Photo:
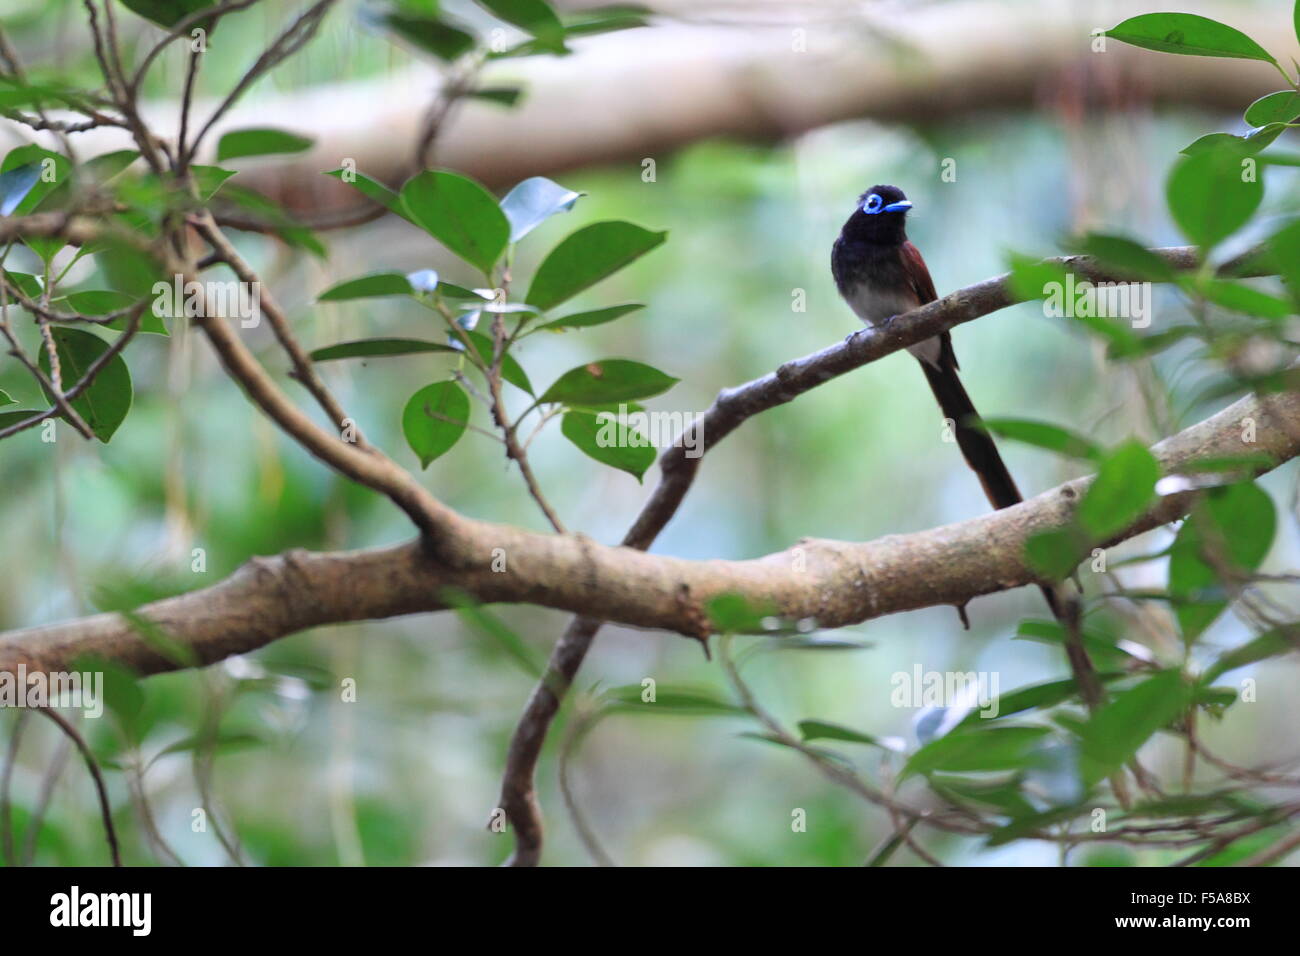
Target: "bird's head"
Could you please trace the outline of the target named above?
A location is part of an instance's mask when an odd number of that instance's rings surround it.
[[[905,238],[905,218],[912,205],[903,192],[895,186],[882,184],[872,187],[860,196],[855,211],[845,225],[845,232],[859,238],[880,242],[902,242]]]

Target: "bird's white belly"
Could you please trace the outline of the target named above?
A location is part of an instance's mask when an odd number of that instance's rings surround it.
[[[854,287],[848,301],[855,314],[863,321],[873,326],[879,326],[889,319],[918,307],[919,303],[915,297],[884,290],[877,287],[863,283]],[[941,353],[941,344],[938,338],[934,337],[908,347],[908,351],[916,357],[938,367]]]

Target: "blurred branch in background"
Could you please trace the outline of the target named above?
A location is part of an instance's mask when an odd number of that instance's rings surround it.
[[[742,7],[657,2],[655,28],[575,41],[572,57],[498,61],[480,72],[481,87],[519,86],[524,94],[505,124],[500,106],[467,98],[438,135],[440,162],[493,186],[605,163],[637,163],[703,139],[720,136],[763,141],[778,140],[855,117],[915,125],[1006,108],[1033,109],[1063,83],[1078,85],[1080,73],[1096,95],[1118,95],[1121,105],[1153,104],[1229,111],[1270,91],[1276,83],[1249,63],[1229,61],[1208,72],[1191,58],[1154,59],[1115,43],[1094,53],[1090,33],[1105,26],[1090,12],[1063,5],[1037,6],[1029,19],[1017,5],[961,0],[927,5],[761,3]],[[241,183],[276,199],[291,211],[327,219],[355,206],[354,197],[318,174],[347,156],[381,182],[400,182],[410,171],[411,144],[429,138],[430,91],[444,90],[436,115],[458,100],[444,92],[463,87],[465,78],[418,63],[397,74],[286,92],[263,91],[255,105],[235,106],[213,132],[254,125],[312,129],[316,146],[292,160],[242,173]],[[1269,35],[1277,21],[1271,11],[1214,2],[1189,2],[1181,6],[1205,15],[1226,17],[1251,34]],[[139,111],[151,129],[163,136],[175,135],[178,119],[171,103],[143,103]],[[109,127],[86,135],[82,142],[95,153],[124,147],[127,138]],[[1300,54],[1294,40],[1282,35],[1279,55]],[[217,104],[196,102],[200,112]]]

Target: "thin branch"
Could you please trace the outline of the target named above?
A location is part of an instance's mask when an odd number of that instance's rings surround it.
[[[27,716],[27,709],[22,709],[17,715],[9,742],[4,767],[0,775],[0,853],[6,866],[13,867],[17,863],[14,850],[15,844],[12,815],[12,782]]]
[[[60,745],[49,761],[42,779],[41,789],[27,825],[27,831],[24,849],[21,860],[22,865],[29,866],[34,862],[41,828],[55,789],[66,767],[72,746],[70,739],[65,736],[60,739]]]
[[[295,53],[314,36],[324,16],[337,0],[319,0],[294,20],[272,43],[260,56],[211,115],[199,131],[190,146],[187,156],[195,155],[204,138],[214,125],[232,107],[255,80]]]
[[[137,98],[142,84],[152,63],[168,45],[186,34],[189,29],[202,21],[211,20],[213,24],[224,15],[252,6],[261,0],[230,0],[230,2],[216,3],[209,7],[187,14],[171,27],[169,32],[143,57],[127,87],[132,98]]]
[[[36,710],[53,721],[76,746],[81,754],[93,779],[100,807],[103,824],[113,866],[118,867],[122,866],[119,846],[106,787],[97,761],[84,739],[72,724],[54,709],[47,707],[37,707]]]
[[[264,288],[260,300],[261,311],[266,315],[277,339],[290,359],[294,378],[300,382],[316,400],[336,429],[342,429],[349,417],[318,375],[310,358],[298,342],[285,313]],[[256,273],[244,260],[208,214],[194,217],[191,221],[205,240],[210,244],[216,257],[231,268],[241,281],[249,285],[261,283]],[[370,450],[369,445],[357,426],[355,446],[363,450]]]
[[[493,418],[503,435],[507,457],[516,463],[530,495],[537,504],[555,531],[560,534],[567,533],[562,521],[543,493],[532,469],[525,448],[519,444],[517,433],[518,422],[510,422],[505,408],[502,381],[502,367],[507,347],[504,312],[496,311],[493,316],[492,329],[493,352],[491,361],[486,370]],[[508,266],[501,287],[502,294],[507,296],[510,282]]]
[[[189,155],[186,147],[191,107],[197,75],[201,64],[202,50],[191,47],[187,72],[181,100],[180,121],[176,149],[178,164],[178,173],[184,174]]]

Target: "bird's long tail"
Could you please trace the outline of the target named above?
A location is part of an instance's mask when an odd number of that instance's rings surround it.
[[[920,361],[928,382],[945,418],[951,421],[958,445],[969,467],[976,473],[992,506],[1001,509],[1020,503],[1023,499],[990,434],[973,423],[979,416],[954,367],[941,368],[926,361]],[[1041,590],[1053,615],[1065,630],[1065,646],[1071,669],[1082,697],[1091,711],[1101,700],[1100,683],[1082,642],[1080,610],[1078,600],[1049,585],[1040,585]]]

